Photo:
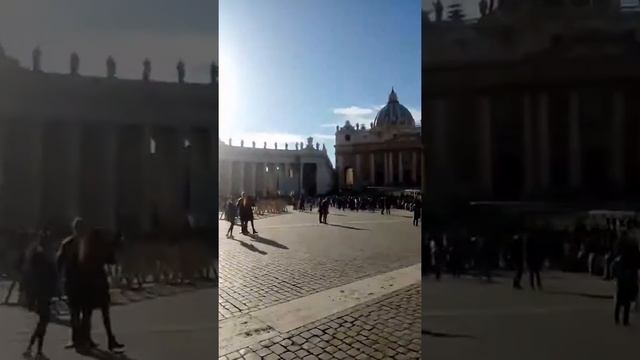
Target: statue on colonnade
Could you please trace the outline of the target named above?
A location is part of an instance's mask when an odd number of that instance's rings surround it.
[[[185,75],[185,65],[183,61],[181,60],[180,59],[176,67],[178,75],[178,82],[180,83],[184,83]]]
[[[33,67],[33,71],[40,72],[41,70],[41,58],[42,54],[41,50],[39,46],[38,46],[33,50],[32,55]]]
[[[143,75],[142,77],[144,81],[149,81],[150,79],[151,67],[151,63],[149,59],[147,58],[146,57],[143,63]]]
[[[80,60],[79,55],[75,52],[73,52],[70,57],[70,74],[73,75],[77,75],[79,71]]]
[[[110,55],[107,59],[106,63],[107,69],[107,77],[110,78],[115,78],[116,72],[116,63],[113,57],[111,56]]]

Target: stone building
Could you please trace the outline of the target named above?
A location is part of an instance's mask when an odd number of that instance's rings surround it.
[[[69,74],[44,73],[40,66],[40,49],[35,49],[32,69],[23,68],[13,59],[0,52],[0,194],[0,227],[5,228],[67,227],[74,216],[82,216],[90,225],[132,231],[147,230],[159,223],[170,226],[183,224],[189,213],[198,225],[213,226],[216,221],[215,176],[215,153],[217,117],[217,84],[198,84],[158,82],[149,80],[149,65],[145,64],[145,81],[117,79],[114,58],[107,61],[107,78],[79,76],[80,57],[74,53],[71,57]]]
[[[640,18],[637,13],[621,12],[618,0],[503,0],[498,7],[472,24],[442,21],[423,24],[423,106],[425,110],[425,150],[428,165],[424,192],[428,207],[439,210],[473,201],[561,201],[577,204],[634,201],[640,197],[640,105],[636,100],[640,94]]]
[[[313,138],[309,137],[306,146],[302,143],[296,145],[291,149],[286,143],[284,149],[278,149],[277,142],[273,148],[267,148],[266,141],[262,147],[256,147],[255,141],[249,148],[242,140],[240,146],[233,146],[231,138],[227,144],[219,140],[219,192],[221,197],[238,196],[243,192],[251,196],[274,196],[278,195],[303,194],[312,196],[325,194],[333,190],[334,171],[324,145],[320,148],[320,143],[313,144]]]
[[[423,163],[421,136],[421,132],[409,110],[399,103],[397,95],[392,88],[387,103],[377,114],[374,121],[367,130],[365,124],[356,124],[355,128],[348,120],[345,125],[336,129],[336,165],[339,189],[344,190],[362,190],[368,187],[407,188],[419,188],[421,183]]]

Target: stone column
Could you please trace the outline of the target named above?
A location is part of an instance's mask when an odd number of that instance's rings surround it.
[[[303,174],[304,163],[301,161],[300,160],[299,168],[299,172],[298,176],[299,180],[299,191],[302,192],[304,191]],[[340,180],[339,183],[340,184],[341,184]]]
[[[393,152],[389,152],[388,156],[389,158],[389,182],[390,184],[394,184],[395,182],[394,172],[393,159]]]
[[[375,185],[375,156],[373,152],[372,151],[369,155],[370,167],[369,172],[370,170],[370,183],[371,185]]]
[[[418,169],[417,152],[413,151],[415,152],[412,152],[412,182],[413,184],[417,184],[418,178]]]
[[[523,191],[525,195],[529,195],[532,191],[534,186],[534,156],[533,147],[534,147],[533,138],[532,103],[531,94],[524,94],[523,105],[523,136],[524,164],[523,162],[524,182]]]
[[[482,96],[479,101],[479,115],[480,113],[479,124],[480,141],[481,147],[479,153],[481,166],[480,175],[481,186],[486,196],[491,196],[493,189],[493,154],[492,131],[491,100],[489,96]]]
[[[104,207],[105,205],[104,222],[104,226],[111,230],[115,231],[117,226],[116,221],[117,205],[117,190],[118,168],[117,164],[118,154],[118,136],[117,127],[113,126],[108,126],[105,130],[105,151],[106,151],[104,173],[105,178]],[[180,173],[184,170],[181,168]]]
[[[255,197],[257,194],[256,178],[257,174],[257,163],[253,162],[249,164],[250,172],[250,182],[249,191],[250,195]]]
[[[227,165],[228,169],[227,178],[228,183],[227,188],[228,188],[227,192],[229,196],[233,196],[238,195],[233,193],[233,174],[234,162],[233,160],[229,160]]]
[[[141,229],[144,231],[150,230],[152,226],[151,221],[151,214],[152,206],[151,202],[152,188],[150,181],[152,177],[152,166],[150,149],[152,138],[152,130],[150,126],[142,125],[142,133],[140,147],[140,160],[142,165],[140,171],[140,179],[142,187],[142,193],[140,197],[140,202],[138,208],[138,217]]]
[[[361,154],[359,153],[357,154],[356,155],[356,168],[355,175],[354,184],[362,184],[363,182],[363,178],[361,168],[362,170],[361,163]]]
[[[239,163],[240,169],[239,174],[240,172],[239,179],[240,189],[239,189],[241,193],[246,191],[247,190],[245,186],[246,186],[245,181],[245,172],[246,164],[244,161],[240,161]]]
[[[625,184],[624,159],[624,131],[625,109],[625,101],[624,94],[620,91],[615,91],[613,95],[612,137],[611,142],[612,149],[611,153],[612,175],[612,182],[618,190],[622,190]]]
[[[580,132],[579,119],[579,97],[578,92],[572,91],[569,96],[569,154],[570,186],[575,189],[577,189],[581,186],[582,168]]]
[[[384,183],[385,185],[389,184],[389,170],[388,153],[386,152],[384,152]]]
[[[540,180],[541,190],[547,190],[550,182],[550,144],[549,131],[548,94],[542,92],[539,96],[538,108],[539,110],[538,115],[539,147],[540,165],[539,163],[540,171]]]
[[[403,166],[403,162],[402,151],[399,151],[398,154],[398,159],[399,177],[399,183],[402,184],[404,183]]]

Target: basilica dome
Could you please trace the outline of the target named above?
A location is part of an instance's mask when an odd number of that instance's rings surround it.
[[[375,118],[373,126],[379,128],[394,126],[407,127],[415,127],[416,125],[415,121],[410,111],[406,107],[399,103],[398,98],[392,87],[391,93],[389,95],[388,103],[378,112]]]

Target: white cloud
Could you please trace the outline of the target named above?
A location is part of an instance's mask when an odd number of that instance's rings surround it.
[[[324,123],[326,124],[321,124],[320,127],[332,128],[336,128],[334,127],[341,125],[337,123]]]
[[[421,117],[421,111],[422,110],[410,107],[408,108],[417,124],[421,122],[422,115]]]
[[[373,114],[374,110],[370,108],[364,108],[356,106],[349,106],[351,107],[341,108],[334,108],[333,110],[334,114],[350,117],[359,117]]]

